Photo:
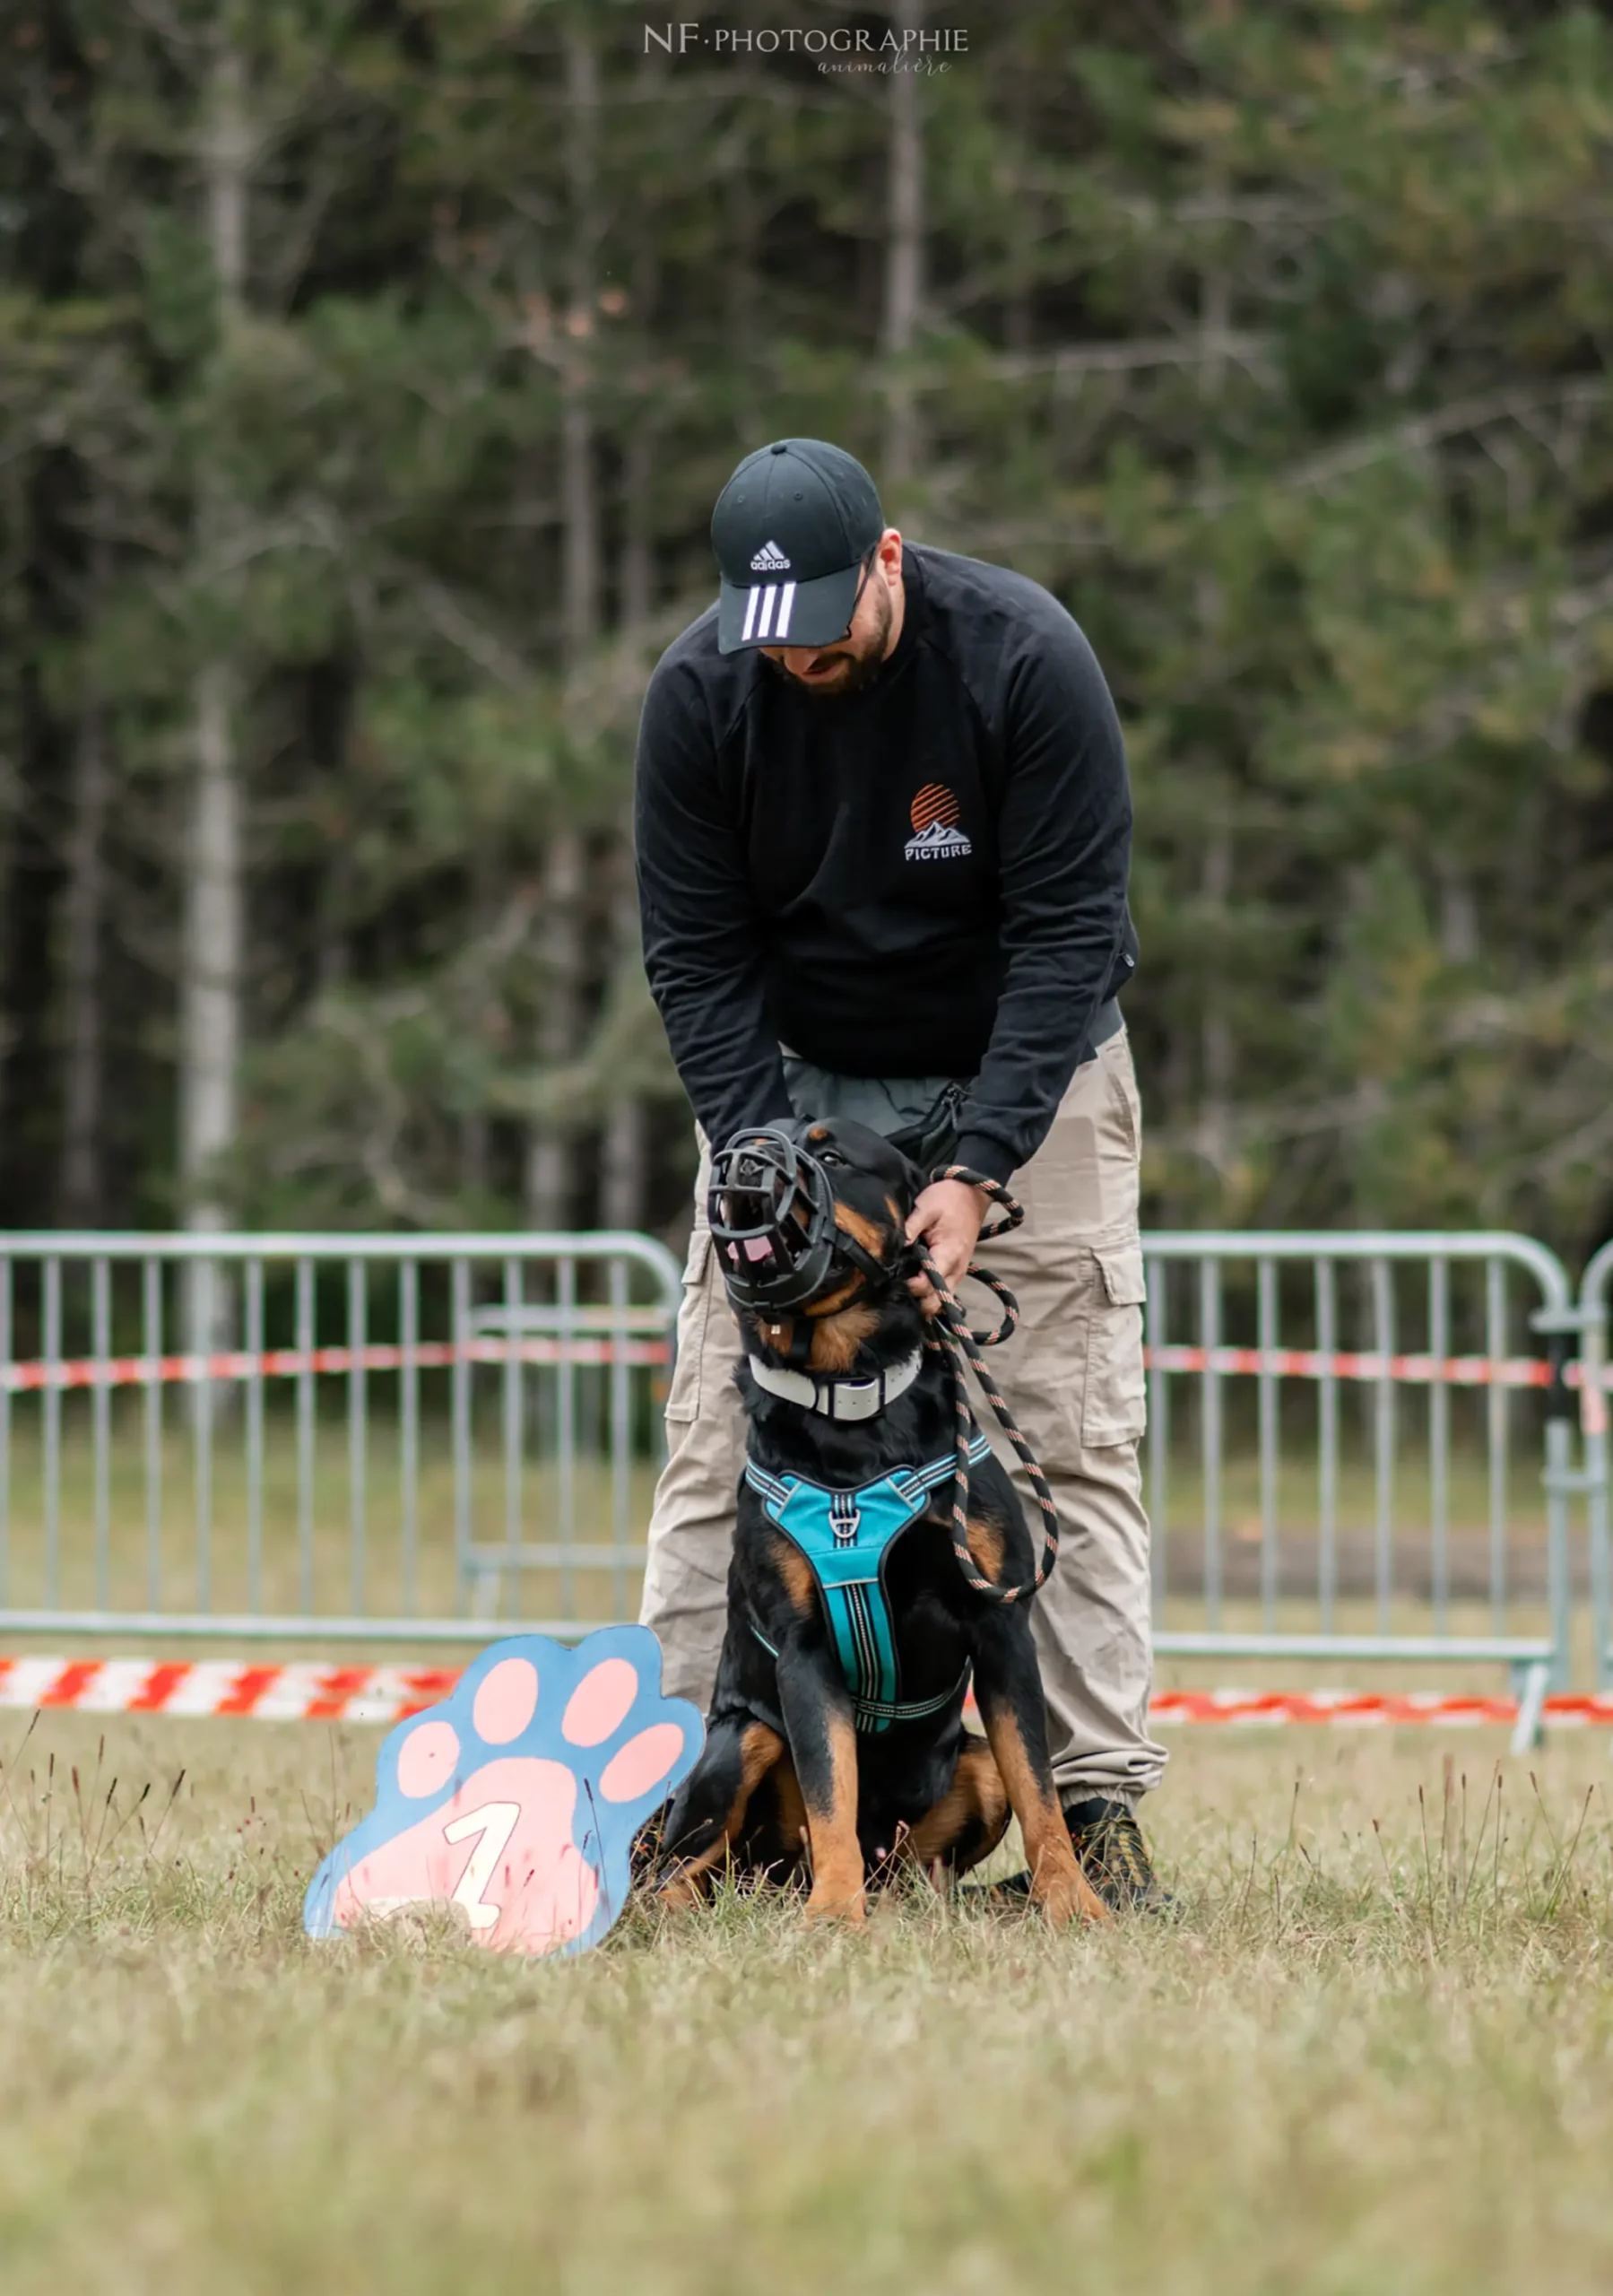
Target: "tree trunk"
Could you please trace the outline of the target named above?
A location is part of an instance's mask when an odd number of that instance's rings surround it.
[[[185,1224],[194,1233],[219,1232],[232,1222],[218,1166],[237,1141],[244,931],[244,844],[238,726],[242,689],[238,664],[226,653],[214,653],[195,673],[192,694],[194,769],[186,859],[185,920],[181,997],[180,1169]],[[238,326],[246,291],[250,145],[244,58],[221,28],[210,69],[201,149],[207,239],[217,301],[218,341],[227,348]],[[212,468],[209,442],[203,439],[195,513],[198,585],[228,602],[238,585],[226,568],[239,515]],[[230,1344],[234,1286],[218,1265],[198,1261],[189,1268],[186,1294],[186,1346],[204,1354]],[[191,1390],[195,1410],[211,1413],[227,1393],[208,1384]]]
[[[601,1146],[600,1222],[606,1228],[637,1229],[643,1225],[647,1189],[647,1110],[641,1098],[629,1095],[609,1109]],[[627,448],[625,474],[627,501],[620,581],[623,630],[629,637],[643,628],[652,610],[650,552],[646,522],[635,509],[646,501],[653,465],[653,432],[647,418],[637,424]],[[639,932],[630,828],[623,831],[617,859],[620,873],[619,890],[612,906],[612,943],[617,968],[637,961]]]
[[[644,1225],[647,1191],[648,1152],[647,1109],[642,1098],[633,1094],[618,1101],[608,1112],[601,1148],[600,1219],[605,1228],[637,1230]],[[611,935],[616,971],[640,961],[637,905],[629,841],[623,839],[611,918]]]
[[[564,659],[568,669],[580,660],[597,634],[600,559],[599,524],[593,427],[586,377],[568,380],[561,413],[562,635]]]
[[[1009,229],[1010,274],[1005,303],[1004,344],[1010,352],[1023,355],[1031,351],[1033,333],[1032,272],[1034,257],[1036,205],[1029,183],[1022,180],[1014,185]],[[1029,111],[1029,80],[1022,69],[1016,74],[1010,100],[1010,135],[1017,156],[1032,149]]]
[[[597,57],[589,38],[573,27],[565,35],[567,120],[565,148],[570,222],[569,303],[566,322],[568,342],[563,378],[561,497],[562,533],[562,624],[566,666],[572,669],[594,642],[598,634],[601,557],[598,492],[591,404],[594,372],[591,350],[598,321],[596,258],[599,236],[597,179],[600,92]]]
[[[74,761],[66,891],[65,1066],[60,1221],[66,1228],[92,1228],[103,1222],[101,1135],[104,1042],[102,952],[106,900],[105,824],[109,782],[105,717],[98,698],[87,697],[79,721]]]
[[[8,1122],[13,1090],[13,1056],[16,1040],[22,958],[18,923],[19,885],[22,726],[19,693],[14,687],[4,698],[4,715],[0,719],[0,1225],[20,1224],[11,1194],[20,1177],[6,1152],[13,1134]],[[25,631],[26,594],[19,576],[25,561],[20,540],[30,533],[25,458],[14,454],[0,472],[0,535],[8,538],[0,570],[4,578],[4,607],[0,609],[0,644],[14,660],[26,660],[31,649]]]
[[[459,1119],[455,1134],[457,1191],[465,1203],[479,1205],[488,1187],[490,1129],[486,1112],[481,1108],[466,1110]]]
[[[1470,874],[1461,865],[1441,856],[1435,860],[1439,887],[1439,938],[1442,955],[1448,964],[1463,966],[1476,963],[1480,952],[1480,928],[1477,899]]]
[[[924,152],[918,74],[899,69],[891,74],[888,144],[886,260],[880,345],[887,362],[885,431],[880,485],[898,500],[918,469],[922,450],[918,409],[909,362],[919,330],[924,291]],[[893,26],[903,34],[918,32],[924,20],[924,0],[898,0]]]
[[[225,1227],[229,1215],[213,1176],[218,1159],[234,1144],[237,1128],[243,929],[243,830],[238,746],[238,671],[228,657],[214,657],[196,672],[192,696],[194,770],[188,839],[181,1024],[180,1159],[186,1226],[204,1232]],[[202,146],[207,236],[217,297],[220,339],[228,344],[240,317],[246,287],[247,204],[251,151],[243,58],[224,36],[212,59]],[[197,485],[196,529],[203,578],[217,586],[219,576],[208,564],[221,553],[235,520],[216,481],[204,470]]]
[[[641,1098],[629,1095],[609,1109],[601,1146],[600,1222],[606,1228],[638,1229],[643,1224],[647,1188],[647,1110]],[[624,634],[641,630],[651,611],[649,549],[645,520],[634,515],[634,505],[643,503],[650,475],[652,441],[648,423],[637,427],[626,457],[628,509],[622,550],[620,588]],[[618,857],[620,885],[612,908],[612,944],[617,969],[638,960],[639,930],[630,827],[622,831]]]
[[[490,1128],[485,1091],[481,1092],[473,1104],[461,1109],[455,1128],[456,1188],[462,1200],[461,1210],[478,1225],[487,1225],[483,1200],[490,1183]],[[471,947],[479,950],[490,940],[499,887],[491,843],[484,832],[478,836],[472,854],[467,934]],[[484,1045],[484,999],[479,983],[461,970],[455,976],[454,1022],[478,1053],[471,1072],[479,1078]]]
[[[583,958],[582,902],[585,878],[585,847],[580,831],[562,828],[551,838],[545,861],[539,944],[542,1001],[535,1048],[541,1064],[557,1065],[575,1052],[580,1023]],[[572,1134],[561,1125],[535,1125],[529,1137],[525,1185],[528,1226],[545,1232],[567,1226],[572,1206]]]
[[[574,25],[565,34],[566,126],[565,154],[571,233],[561,410],[562,630],[565,668],[574,671],[599,637],[601,555],[599,494],[591,405],[594,376],[591,348],[597,323],[596,255],[599,235],[597,178],[600,90],[597,57],[588,35]],[[587,851],[580,831],[559,825],[551,839],[545,868],[540,946],[542,1005],[536,1050],[542,1065],[556,1065],[575,1054],[580,1029],[584,963],[583,913]],[[571,1167],[574,1135],[567,1126],[551,1122],[534,1126],[528,1141],[525,1193],[528,1223],[542,1231],[564,1226],[575,1194]]]
[[[1234,1057],[1232,1029],[1221,997],[1223,971],[1218,954],[1205,984],[1201,1031],[1201,1083],[1200,1143],[1201,1156],[1218,1174],[1225,1177],[1230,1168],[1232,1135],[1231,1114]],[[1230,894],[1233,867],[1233,842],[1229,827],[1218,823],[1210,832],[1205,846],[1201,889],[1206,917],[1218,920],[1226,917]]]
[[[15,819],[4,784],[0,782],[0,1224],[14,1224],[16,1215],[7,1206],[9,1178],[6,1153],[12,1053],[14,1041],[13,929],[11,920],[14,911],[16,853]],[[0,759],[0,769],[10,765],[9,759]]]
[[[182,1025],[184,1051],[181,1143],[188,1228],[203,1232],[226,1225],[227,1212],[212,1174],[216,1160],[235,1142],[239,1048],[242,926],[242,835],[235,729],[236,679],[230,665],[217,660],[205,665],[197,677],[194,696],[195,767],[188,848]]]
[[[760,197],[748,144],[735,136],[724,185],[728,213],[725,275],[724,279],[724,351],[733,394],[733,438],[742,451],[749,451],[770,435],[767,425],[767,393],[762,362],[759,357],[758,291],[759,263],[757,214]]]
[[[600,1215],[603,1227],[637,1231],[645,1223],[647,1190],[648,1142],[647,1109],[642,1099],[636,1097],[620,1101],[611,1112],[602,1143]]]
[[[649,620],[654,606],[652,541],[645,509],[653,482],[655,452],[653,420],[646,410],[641,410],[626,448],[623,461],[624,530],[620,568],[620,593],[622,631],[627,636],[641,631]]]
[[[646,396],[636,409],[623,458],[623,514],[619,587],[622,634],[629,639],[643,631],[654,610],[653,536],[647,509],[654,477],[656,434],[653,397]],[[641,1097],[629,1094],[608,1110],[601,1144],[599,1217],[603,1227],[637,1230],[644,1224],[647,1196],[648,1110]],[[630,828],[626,828],[614,857],[619,874],[611,922],[616,970],[639,961],[639,932]],[[654,242],[646,228],[634,257],[632,313],[637,332],[647,341],[655,323],[658,279]]]
[[[1231,1167],[1234,1041],[1226,1009],[1225,928],[1234,870],[1234,846],[1230,815],[1233,791],[1228,786],[1222,794],[1218,816],[1207,831],[1201,884],[1202,906],[1211,940],[1211,952],[1202,979],[1200,1151],[1206,1162],[1224,1180]],[[1231,315],[1229,282],[1224,268],[1208,267],[1201,283],[1201,331],[1206,352],[1201,369],[1201,396],[1214,408],[1224,387],[1226,361],[1222,350]],[[1195,585],[1199,641],[1207,657],[1219,647],[1226,603],[1215,577],[1205,573]],[[1211,417],[1207,418],[1210,444],[1201,457],[1201,478],[1207,483],[1218,474],[1221,463]]]
[[[647,1191],[648,1143],[647,1109],[642,1099],[636,1097],[620,1101],[610,1113],[602,1144],[600,1214],[602,1225],[607,1229],[639,1231],[645,1224]]]

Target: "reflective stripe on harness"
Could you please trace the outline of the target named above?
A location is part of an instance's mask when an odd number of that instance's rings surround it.
[[[855,1727],[864,1733],[880,1733],[895,1723],[928,1718],[946,1708],[963,1683],[964,1675],[943,1694],[923,1701],[901,1702],[895,1639],[881,1577],[884,1560],[893,1542],[922,1515],[931,1492],[954,1476],[957,1458],[950,1454],[916,1469],[898,1468],[854,1491],[830,1490],[795,1475],[776,1477],[749,1460],[745,1478],[759,1496],[769,1519],[787,1535],[811,1568],[823,1600],[842,1674],[854,1699]],[[978,1464],[991,1454],[986,1437],[977,1433],[968,1446],[971,1463]],[[778,1652],[752,1622],[752,1633],[775,1657]]]

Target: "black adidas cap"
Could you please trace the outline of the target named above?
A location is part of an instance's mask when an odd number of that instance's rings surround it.
[[[724,654],[768,642],[810,648],[834,644],[849,628],[863,562],[885,528],[881,507],[870,475],[854,457],[831,443],[792,438],[765,447],[742,460],[718,497],[710,530],[720,573],[718,648]]]

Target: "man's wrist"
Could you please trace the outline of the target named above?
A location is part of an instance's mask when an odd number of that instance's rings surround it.
[[[1004,1186],[1010,1180],[1014,1168],[1012,1154],[1007,1145],[991,1135],[976,1133],[965,1133],[959,1138],[952,1162],[968,1170],[979,1172]]]
[[[930,1183],[919,1198],[920,1203],[939,1194],[947,1208],[945,1216],[955,1221],[965,1218],[970,1220],[976,1233],[984,1224],[990,1207],[990,1199],[982,1190],[969,1183],[953,1179],[939,1179]]]

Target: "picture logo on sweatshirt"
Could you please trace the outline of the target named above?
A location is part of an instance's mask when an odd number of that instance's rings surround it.
[[[919,789],[913,801],[910,813],[915,834],[905,845],[905,857],[924,862],[971,855],[972,843],[958,825],[959,807],[954,793],[943,784],[929,784]]]

